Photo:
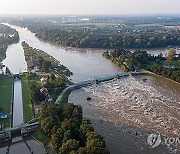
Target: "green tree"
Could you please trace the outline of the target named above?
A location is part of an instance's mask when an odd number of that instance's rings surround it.
[[[83,147],[81,147],[77,150],[76,154],[87,154],[87,149]]]
[[[31,97],[34,103],[35,101],[36,103],[39,102],[39,97],[40,93],[39,89],[34,82],[33,82],[30,87],[30,91]]]
[[[51,66],[51,62],[50,61],[46,61],[46,59],[43,63],[42,67],[43,67],[45,71],[49,71],[49,70]]]
[[[52,79],[50,80],[55,80],[56,78],[54,74],[52,72],[50,78]]]
[[[99,135],[98,135],[94,132],[88,132],[87,135],[87,139],[86,148],[88,152],[88,153],[95,154],[109,154],[108,150],[106,148],[105,142],[103,138]]]
[[[59,151],[60,154],[69,154],[70,152],[74,150],[77,151],[79,148],[79,141],[78,141],[74,139],[69,139],[71,140],[67,140],[67,142],[63,143],[63,144]]]
[[[172,48],[171,48],[168,53],[167,58],[167,62],[170,66],[171,64],[173,59],[176,53],[176,50]]]

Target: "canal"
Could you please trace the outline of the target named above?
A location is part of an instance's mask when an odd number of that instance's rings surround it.
[[[3,60],[3,64],[9,68],[13,75],[14,74],[18,74],[26,71],[27,65],[25,59],[23,50],[21,44],[22,40],[21,37],[19,43],[9,45],[6,53],[6,58],[7,59]],[[21,138],[23,137],[15,137],[17,138],[13,138],[12,141],[13,142],[10,146],[9,150],[9,154],[21,154],[19,153],[26,154],[30,153],[29,154],[33,151],[33,153],[44,154],[46,153],[43,146],[39,143],[33,139],[30,138],[26,141]],[[17,127],[21,126],[24,122],[23,113],[23,109],[22,90],[22,86],[21,81],[19,78],[15,78],[14,80],[13,105],[13,122],[12,127]],[[0,148],[0,153],[2,154],[6,154],[8,149],[8,147],[2,147],[4,148]]]
[[[22,94],[22,89],[21,80],[16,78],[15,80],[14,78],[14,93],[13,108],[13,127],[17,127],[22,125],[24,121],[23,118],[23,109]]]

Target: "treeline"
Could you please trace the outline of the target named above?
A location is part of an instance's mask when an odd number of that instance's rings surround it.
[[[180,67],[172,68],[166,68],[159,64],[157,64],[155,65],[149,69],[150,71],[156,74],[161,75],[167,78],[171,79],[180,83]]]
[[[68,103],[67,104],[59,106],[52,105],[47,105],[43,107],[41,113],[40,111],[39,119],[40,125],[42,130],[47,134],[50,139],[50,143],[57,153],[64,154],[109,154],[108,150],[106,148],[105,142],[103,138],[99,135],[95,133],[89,121],[83,119],[81,106]]]
[[[163,57],[162,54],[161,54],[157,56],[152,56],[145,51],[137,50],[134,52],[127,51],[123,49],[119,48],[117,48],[112,51],[111,52],[107,51],[103,53],[103,56],[110,60],[117,65],[120,66],[121,69],[125,71],[133,71],[142,69],[146,69],[155,73],[171,79],[175,81],[180,82],[180,57],[175,57],[175,52],[173,55],[169,54],[173,50],[170,50],[168,54],[170,56],[168,57]],[[172,65],[173,62],[176,62],[176,65]],[[170,61],[169,63],[169,59],[171,59]]]
[[[28,27],[31,30],[36,33],[36,36],[44,40],[45,40],[59,44],[65,46],[84,48],[113,48],[111,49],[118,48],[146,48],[165,47],[169,45],[180,45],[180,30],[165,30],[162,32],[156,31],[158,32],[150,33],[142,33],[134,32],[129,30],[123,31],[119,33],[104,33],[105,28],[99,28],[97,32],[97,28],[96,26],[93,30],[92,28],[88,28],[76,27],[77,28],[63,26],[65,27],[59,26],[60,27],[42,26],[32,25]],[[109,31],[111,30],[110,28]]]
[[[30,46],[26,42],[22,42],[22,46],[24,51],[25,59],[27,62],[27,64],[29,60],[36,64],[39,67],[40,71],[45,72],[51,72],[55,74],[61,75],[68,77],[73,74],[72,73],[68,68],[67,68],[63,65],[56,59],[55,58],[44,51],[36,48],[34,48]]]
[[[124,71],[131,71],[138,70],[142,68],[146,68],[147,66],[147,62],[152,59],[151,55],[149,55],[146,51],[142,51],[138,50],[132,53],[133,52],[127,51],[126,50],[119,48],[117,48],[112,51],[113,52],[107,52],[109,51],[104,52],[103,55],[104,56],[108,59],[109,59],[114,63],[121,67]]]
[[[0,24],[0,60],[1,62],[4,58],[5,60],[6,54],[6,52],[8,45],[19,42],[19,37],[18,32],[11,28],[5,25]]]

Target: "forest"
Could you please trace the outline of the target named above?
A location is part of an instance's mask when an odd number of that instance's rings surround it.
[[[11,44],[19,42],[19,37],[18,32],[11,28],[5,25],[0,24],[0,62],[5,59],[6,55],[7,46]]]
[[[48,136],[50,139],[50,143],[53,147],[57,153],[64,154],[109,154],[109,152],[106,147],[105,141],[104,141],[103,137],[102,137],[96,133],[88,120],[83,120],[82,111],[82,107],[78,105],[76,105],[69,103],[64,104],[66,105],[62,105],[56,106],[52,104],[44,106],[41,111],[39,116],[39,120],[41,128]]]
[[[180,82],[180,55],[176,56],[174,55],[177,55],[174,49],[173,48],[169,50],[167,56],[165,57],[161,54],[160,54],[157,56],[153,56],[149,54],[145,51],[137,50],[134,52],[133,53],[127,50],[121,49],[122,48],[117,48],[110,52],[107,51],[103,53],[103,56],[110,60],[121,68],[122,70],[127,71],[137,71],[141,69],[145,69],[150,71],[156,74],[161,75],[167,78],[171,79],[175,81]]]
[[[120,48],[138,48],[136,49],[145,48],[151,48],[172,46],[176,45],[180,45],[180,29],[174,25],[180,22],[179,19],[175,18],[171,20],[159,20],[156,18],[147,18],[143,17],[135,18],[128,17],[124,18],[112,17],[88,17],[89,21],[83,22],[80,17],[75,18],[71,17],[56,17],[47,17],[45,21],[40,18],[35,20],[30,18],[19,21],[12,21],[12,23],[21,26],[26,27],[35,33],[37,37],[47,41],[65,46],[71,47],[86,48],[107,48],[111,49]]]

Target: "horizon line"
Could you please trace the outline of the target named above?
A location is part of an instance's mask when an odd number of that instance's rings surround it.
[[[56,13],[58,14],[53,13],[51,14],[39,13],[35,14],[37,13],[27,14],[29,13],[25,14],[20,13],[14,14],[10,14],[12,13],[8,14],[4,13],[5,14],[1,13],[0,16],[166,16],[171,15],[172,17],[172,15],[176,16],[174,15],[179,16],[180,18],[179,14],[180,16],[180,13],[126,13],[122,14],[124,13],[114,14],[85,14],[87,13],[81,14],[69,14],[63,13],[65,14],[60,14]]]

